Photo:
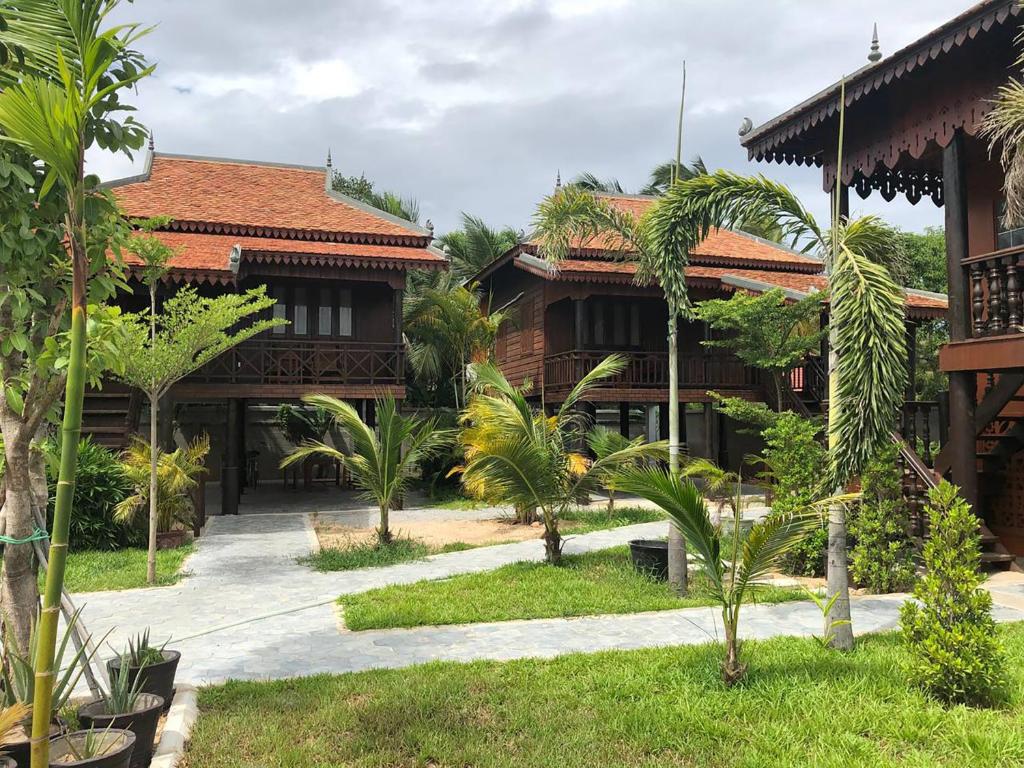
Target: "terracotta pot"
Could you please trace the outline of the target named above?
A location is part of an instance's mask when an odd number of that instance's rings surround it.
[[[162,550],[175,549],[184,545],[189,539],[190,532],[185,530],[174,530],[166,532],[157,532],[157,549]]]
[[[163,650],[163,661],[148,665],[144,667],[128,666],[130,684],[134,685],[135,681],[141,674],[143,681],[140,690],[145,693],[155,694],[164,700],[164,709],[169,708],[173,697],[174,689],[174,680],[180,657],[180,652],[172,650]],[[120,673],[121,657],[114,657],[107,661],[108,671],[111,679]]]
[[[164,699],[157,694],[143,693],[139,695],[135,710],[131,713],[111,714],[107,712],[106,702],[102,700],[88,703],[78,709],[78,717],[82,728],[103,731],[109,728],[113,730],[128,730],[135,734],[136,740],[129,764],[130,768],[146,768],[151,762],[155,741],[157,726],[164,707]]]
[[[129,768],[131,755],[136,741],[136,735],[130,731],[112,729],[97,737],[112,745],[106,753],[98,757],[75,760],[69,757],[74,754],[69,745],[74,744],[80,751],[89,735],[90,731],[78,731],[51,739],[49,768],[68,768],[72,767],[89,768]]]

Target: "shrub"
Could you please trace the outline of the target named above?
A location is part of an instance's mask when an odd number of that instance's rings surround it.
[[[862,500],[850,517],[849,530],[854,542],[851,551],[850,569],[855,582],[875,593],[903,591],[914,583],[914,550],[909,535],[909,511],[902,494],[899,469],[897,464],[898,448],[894,443],[881,449],[862,474]]]
[[[826,452],[818,437],[821,430],[820,422],[803,418],[796,414],[788,412],[781,414],[762,430],[765,446],[763,459],[768,468],[767,476],[770,481],[772,493],[772,514],[798,514],[822,496],[823,489],[821,483],[824,468],[827,464]],[[822,576],[826,571],[827,528],[824,519],[821,525],[789,551],[781,562],[781,569],[788,574],[806,576]]]
[[[996,635],[996,625],[991,615],[992,595],[979,588],[984,578],[979,574],[980,544],[978,520],[954,486],[945,481],[930,491],[927,510],[931,523],[931,536],[922,550],[926,573],[914,588],[914,596],[920,604],[908,601],[901,610],[902,635],[910,650],[909,676],[912,682],[940,700],[950,704],[991,705],[1001,698],[1005,684],[1003,651]]]
[[[138,546],[145,542],[142,532],[115,520],[113,514],[115,506],[130,495],[133,486],[124,472],[119,458],[111,451],[85,438],[78,445],[78,462],[70,528],[70,546],[72,550],[111,550],[129,546]],[[52,502],[56,488],[56,467],[50,467],[48,474],[52,516]]]

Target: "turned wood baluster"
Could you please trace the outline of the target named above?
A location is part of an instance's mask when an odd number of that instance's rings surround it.
[[[1024,322],[1022,315],[1022,302],[1021,287],[1018,276],[1017,256],[1005,257],[1006,273],[1006,286],[1007,322],[1008,330],[1015,331],[1020,331]]]
[[[921,409],[923,421],[922,428],[923,450],[923,460],[928,467],[933,467],[933,460],[931,443],[930,404],[922,404]]]
[[[1003,283],[999,260],[993,260],[990,264],[988,270],[988,322],[987,329],[991,334],[1003,330],[1002,303]]]
[[[985,331],[984,306],[984,290],[983,283],[984,273],[982,264],[978,263],[973,263],[970,267],[971,287],[972,309],[973,331],[975,336],[981,336]]]

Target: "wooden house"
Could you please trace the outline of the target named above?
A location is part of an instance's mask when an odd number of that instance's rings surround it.
[[[979,132],[980,122],[991,109],[999,86],[1020,75],[1018,37],[1024,14],[1018,0],[985,0],[890,56],[882,57],[875,40],[867,64],[845,79],[845,143],[840,167],[837,153],[841,83],[836,83],[741,136],[751,160],[820,167],[824,193],[833,194],[838,184],[845,214],[851,189],[863,199],[876,194],[888,201],[901,196],[911,203],[944,208],[949,292],[948,325],[951,341],[941,352],[941,368],[949,374],[949,437],[931,466],[917,469],[929,485],[935,476],[950,475],[1005,550],[1024,556],[1024,330],[1021,268],[1024,257],[1024,230],[1007,227],[1003,219],[1003,170]]]

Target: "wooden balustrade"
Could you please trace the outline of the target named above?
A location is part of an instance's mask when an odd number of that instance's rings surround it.
[[[902,409],[900,433],[909,446],[913,448],[927,467],[931,469],[934,465],[934,459],[941,447],[939,430],[933,429],[932,422],[933,416],[939,416],[939,405],[937,401],[906,401]]]
[[[760,383],[756,372],[734,356],[725,354],[709,354],[696,357],[683,355],[680,361],[680,387],[706,387],[710,389],[737,389],[757,387]],[[663,389],[668,387],[669,373],[668,354],[659,352],[636,352],[627,354],[628,360],[626,368],[620,373],[603,381],[599,386],[636,389]],[[611,353],[603,350],[572,350],[545,357],[544,381],[546,389],[570,388]]]
[[[330,385],[401,385],[404,380],[404,349],[402,344],[346,341],[329,339],[323,340],[279,339],[258,338],[247,341],[214,359],[186,379],[187,382],[217,384]]]
[[[970,274],[972,329],[975,337],[1013,333],[1024,331],[1024,298],[1022,294],[1022,280],[1024,269],[1024,249],[1013,249],[979,256],[963,261]]]

